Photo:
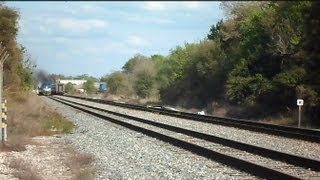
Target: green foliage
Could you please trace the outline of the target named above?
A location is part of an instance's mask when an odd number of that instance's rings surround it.
[[[51,114],[47,116],[45,120],[41,121],[42,125],[45,130],[54,130],[58,131],[56,132],[57,134],[60,133],[66,134],[67,133],[71,133],[75,126],[74,125],[71,121],[69,121],[60,115],[55,113],[50,112],[52,113]]]
[[[108,74],[105,75],[100,78],[100,82],[107,82],[108,78]]]
[[[226,15],[226,19],[220,21],[210,27],[207,39],[196,43],[186,43],[182,46],[175,46],[166,57],[156,54],[149,58],[139,54],[128,60],[124,66],[122,72],[113,73],[107,78],[110,91],[116,93],[123,88],[128,90],[132,87],[135,94],[141,97],[149,97],[151,92],[160,92],[160,97],[162,102],[194,107],[195,106],[203,107],[213,101],[223,101],[248,107],[257,107],[270,106],[270,112],[286,111],[291,108],[296,107],[295,102],[297,96],[306,100],[306,115],[310,118],[315,120],[319,119],[320,113],[320,70],[320,59],[318,42],[320,41],[320,14],[320,2],[300,1],[293,2],[283,1],[258,1],[251,2],[223,2],[222,6]]]
[[[136,78],[135,82],[133,87],[137,95],[143,98],[145,98],[149,96],[151,94],[153,86],[153,79],[147,71],[141,71],[137,73],[135,78]]]
[[[15,42],[15,37],[17,36],[18,28],[18,24],[19,12],[14,9],[8,7],[3,5],[0,5],[0,32],[1,36],[0,37],[0,41],[7,45],[10,43],[8,42]]]
[[[136,54],[133,58],[129,59],[126,63],[122,68],[124,71],[124,72],[129,73],[133,72],[135,66],[143,61],[147,60],[148,58],[140,54]]]
[[[21,52],[24,58],[23,57],[22,63],[19,67],[17,71],[17,72],[20,77],[21,83],[20,85],[23,90],[30,90],[34,84],[34,80],[32,75],[35,71],[36,66],[33,62],[30,55],[28,53],[26,49],[23,45],[20,45]]]
[[[90,76],[87,74],[84,74],[76,76],[72,79],[78,79],[79,80],[83,79],[89,81],[87,80],[92,81],[98,81],[98,79],[92,76]]]
[[[186,73],[186,70],[189,64],[191,56],[191,54],[196,45],[194,44],[192,44],[186,43],[184,47],[177,46],[176,48],[170,51],[170,54],[168,58],[170,63],[169,62],[170,65],[169,74],[171,78],[171,81],[176,81],[181,80]]]
[[[275,76],[274,75],[273,81],[276,85],[277,86],[281,88],[286,87],[291,87],[291,88],[295,87],[301,83],[303,78],[306,74],[305,70],[304,68],[295,66],[295,67],[292,68],[287,70],[280,73]]]
[[[129,82],[128,77],[125,73],[119,72],[114,72],[107,77],[107,82],[108,86],[107,87],[109,92],[113,94],[120,95],[126,95],[130,92],[129,89]]]
[[[221,28],[223,24],[223,20],[219,20],[221,21],[218,21],[216,25],[213,25],[211,26],[209,34],[207,36],[208,39],[213,40],[217,39],[219,37],[219,33]]]
[[[88,79],[83,85],[83,89],[87,92],[85,93],[91,94],[95,92],[96,92],[96,88],[94,86],[94,81],[92,79]]]
[[[157,54],[151,56],[151,61],[153,61],[155,70],[155,75],[154,80],[155,84],[155,88],[159,89],[159,88],[168,86],[170,84],[169,69],[169,64],[167,58],[161,55]]]
[[[3,5],[0,5],[0,43],[1,41],[4,46],[6,46],[6,50],[9,54],[10,56],[9,57],[4,64],[4,86],[8,87],[9,86],[15,87],[15,90],[19,90],[20,84],[21,86],[20,80],[20,76],[26,74],[23,72],[19,73],[18,70],[19,71],[22,65],[22,54],[20,49],[17,45],[16,41],[16,37],[18,29],[18,23],[19,13],[15,10],[10,8]]]
[[[254,104],[259,96],[260,95],[270,90],[272,86],[271,86],[270,82],[266,79],[260,74],[256,74],[253,76],[245,77],[237,76],[233,76],[228,79],[227,84],[227,90],[226,94],[229,100],[237,104],[239,104],[254,105]]]
[[[75,93],[76,89],[74,88],[73,84],[69,82],[69,84],[68,82],[65,86],[65,92],[71,94]]]
[[[18,70],[18,74],[20,77],[21,82],[20,85],[22,88],[22,89],[26,91],[31,89],[33,84],[33,80],[32,75],[29,70],[20,67]]]
[[[155,67],[156,71],[155,80],[157,88],[159,89],[168,87],[173,81],[173,77],[172,76],[173,72],[172,70],[171,61],[170,61],[166,58],[159,62],[155,61]]]

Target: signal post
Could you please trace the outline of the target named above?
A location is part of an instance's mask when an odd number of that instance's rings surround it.
[[[6,142],[7,140],[7,132],[6,115],[4,111],[7,109],[2,107],[3,103],[2,105],[3,97],[3,64],[8,57],[9,57],[9,53],[4,49],[6,49],[2,44],[2,42],[0,42],[0,97],[1,113],[0,124],[1,125],[0,132],[0,139],[3,144],[5,140]]]

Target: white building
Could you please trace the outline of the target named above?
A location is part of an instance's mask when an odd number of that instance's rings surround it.
[[[58,83],[66,84],[65,85],[69,83],[73,84],[73,85],[76,89],[81,88],[82,88],[83,84],[88,80],[57,80]]]
[[[58,83],[66,84],[71,83],[71,84],[79,86],[79,85],[83,85],[86,81],[87,80],[58,80]]]

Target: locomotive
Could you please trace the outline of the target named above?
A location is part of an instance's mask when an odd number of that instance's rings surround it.
[[[39,89],[39,95],[44,95],[46,96],[51,95],[52,88],[51,90],[52,85],[51,82],[47,81],[43,83],[42,83]]]
[[[42,84],[39,89],[39,95],[43,95],[47,96],[52,95],[63,95],[65,91],[64,86],[64,84],[60,83],[52,83],[49,81],[47,81],[43,83]]]

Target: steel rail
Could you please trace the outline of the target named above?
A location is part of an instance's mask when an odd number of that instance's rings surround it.
[[[113,105],[122,107],[127,108],[157,113],[175,117],[182,118],[190,120],[202,122],[216,124],[248,130],[263,133],[295,139],[298,139],[307,141],[320,143],[320,131],[303,128],[292,127],[286,126],[276,125],[264,123],[248,120],[232,118],[226,118],[213,116],[203,115],[199,115],[191,113],[185,112],[176,111],[168,110],[162,110],[155,108],[138,105],[124,103],[120,103],[106,100],[89,98],[87,97],[82,97],[67,95],[63,96],[74,98],[82,99],[94,102],[105,104]]]
[[[178,127],[149,120],[128,115],[115,112],[100,108],[64,99],[58,97],[58,99],[68,102],[83,106],[118,116],[134,120],[143,123],[151,125],[168,130],[179,133],[194,137],[212,142],[233,148],[252,153],[258,155],[270,158],[271,159],[281,161],[290,164],[308,169],[309,168],[316,171],[320,171],[320,161],[304,157],[291,154],[278,151],[265,148],[236,141],[212,135],[199,132]]]
[[[191,152],[196,154],[207,158],[221,163],[256,176],[263,178],[270,179],[302,179],[297,177],[266,167],[259,165],[240,159],[233,157],[202,147],[198,145],[194,144],[175,138],[144,128],[109,117],[96,112],[91,111],[87,109],[71,104],[62,100],[49,97],[52,99],[61,103],[95,116],[99,118],[104,119],[115,124],[122,126],[135,131],[140,132],[146,135],[163,141]]]

